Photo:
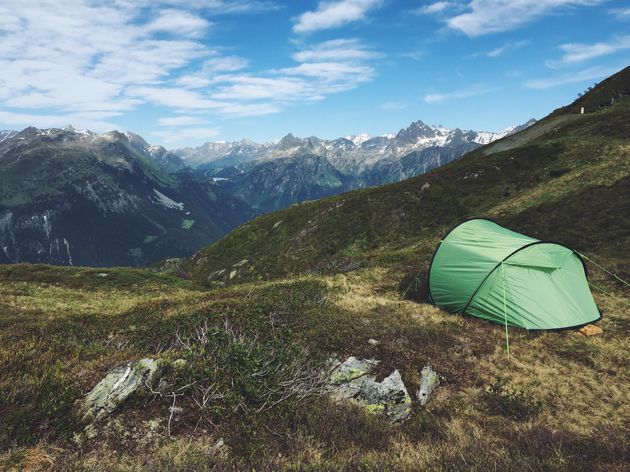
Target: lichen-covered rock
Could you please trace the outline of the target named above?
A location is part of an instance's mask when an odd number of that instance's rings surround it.
[[[158,360],[146,358],[114,368],[86,395],[81,411],[81,415],[84,420],[94,422],[111,413],[135,392],[146,384],[150,386],[158,379],[161,368]]]
[[[436,372],[432,370],[431,366],[425,366],[421,372],[420,387],[417,393],[418,400],[422,406],[426,405],[434,389],[439,383],[439,378]]]
[[[379,361],[362,359],[351,356],[343,363],[337,362],[330,376],[329,388],[332,398],[339,400],[350,400],[366,408],[369,413],[383,414],[389,421],[400,421],[405,419],[409,416],[411,409],[411,400],[398,370],[394,370],[391,374],[380,382],[377,382],[375,376],[370,374]]]
[[[212,281],[220,278],[225,274],[227,270],[225,269],[220,269],[222,270],[213,271],[208,277],[208,281]]]

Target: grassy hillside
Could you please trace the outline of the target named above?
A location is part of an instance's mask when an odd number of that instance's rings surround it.
[[[555,115],[542,121],[543,129],[519,138],[501,151],[483,148],[443,168],[404,182],[299,205],[249,222],[191,259],[173,275],[133,269],[85,269],[27,265],[0,266],[0,470],[327,470],[626,471],[630,463],[630,405],[626,399],[630,384],[628,287],[590,266],[594,297],[603,314],[600,336],[584,337],[574,331],[531,332],[509,329],[511,357],[506,358],[504,328],[472,317],[446,313],[433,306],[412,300],[411,276],[426,264],[444,230],[468,216],[485,215],[526,234],[565,242],[629,279],[630,271],[630,100],[625,99],[586,115]],[[413,399],[410,419],[394,425],[351,404],[332,402],[323,389],[329,359],[352,356],[379,359],[378,380],[398,368],[410,395],[415,396],[423,366],[431,365],[440,376],[440,383],[426,407]],[[86,430],[78,412],[85,394],[112,368],[145,357],[161,359],[165,366],[161,384],[132,399],[94,430]]]
[[[245,259],[249,262],[231,281],[264,279],[311,271],[332,270],[349,263],[371,265],[394,262],[415,266],[429,257],[440,236],[450,227],[468,217],[484,216],[496,219],[499,223],[537,238],[556,240],[578,250],[627,262],[630,253],[630,96],[592,113],[581,115],[554,115],[508,139],[510,149],[489,153],[487,147],[481,148],[452,163],[424,175],[391,185],[348,193],[335,197],[303,204],[259,218],[238,228],[226,237],[195,255],[186,268],[199,283],[207,283],[210,275],[219,270],[231,268],[233,264]]]

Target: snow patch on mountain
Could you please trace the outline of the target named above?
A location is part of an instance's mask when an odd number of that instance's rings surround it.
[[[348,136],[344,139],[346,139],[350,141],[354,144],[356,145],[360,145],[371,138],[371,136],[365,133],[360,134]]]
[[[153,190],[157,198],[157,203],[169,208],[178,209],[182,211],[184,210],[184,204],[180,202],[176,202],[156,189]]]

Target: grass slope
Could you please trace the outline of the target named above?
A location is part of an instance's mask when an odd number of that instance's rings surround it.
[[[427,260],[445,228],[472,214],[489,215],[509,226],[539,237],[552,237],[581,250],[627,277],[630,229],[628,152],[629,102],[622,100],[593,114],[583,115],[510,150],[485,156],[483,149],[426,176],[377,189],[364,190],[295,207],[256,219],[194,257],[178,275],[193,274],[192,279],[135,269],[84,269],[26,265],[0,266],[0,467],[4,470],[323,470],[625,471],[630,463],[630,405],[626,399],[630,383],[630,341],[629,290],[603,273],[593,270],[589,280],[604,290],[593,293],[603,313],[603,335],[586,338],[572,331],[540,332],[510,329],[511,360],[505,356],[503,327],[403,298],[401,293],[410,283],[401,279]],[[410,419],[395,427],[350,405],[333,403],[320,391],[327,358],[353,356],[381,359],[378,375],[382,378],[397,367],[411,395],[418,389],[420,369],[429,363],[441,376],[440,384],[426,408],[414,402]],[[113,367],[142,357],[159,357],[167,363],[159,390],[136,397],[100,426],[97,438],[86,437],[76,413],[84,394]],[[236,275],[209,291],[208,273],[222,267]]]

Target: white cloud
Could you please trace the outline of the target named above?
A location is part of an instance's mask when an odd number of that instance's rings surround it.
[[[338,39],[305,46],[294,54],[295,65],[281,69],[251,71],[248,59],[210,46],[204,36],[212,24],[207,15],[258,11],[276,7],[272,2],[207,0],[189,5],[185,0],[116,0],[107,4],[88,0],[4,0],[0,9],[0,123],[55,126],[71,123],[78,127],[102,130],[107,126],[115,127],[111,120],[139,107],[154,106],[186,115],[160,119],[160,126],[201,128],[212,114],[227,117],[252,116],[276,113],[296,104],[321,100],[332,94],[351,89],[373,78],[376,72],[369,62],[380,56],[356,39]]]
[[[320,1],[315,11],[307,11],[298,17],[293,27],[293,31],[297,33],[309,33],[319,30],[336,28],[348,23],[365,19],[367,12],[372,9],[376,8],[381,5],[381,0],[331,0],[327,1]]]
[[[262,100],[276,104],[276,108],[299,102],[319,101],[329,95],[353,89],[362,83],[370,81],[375,75],[375,69],[367,63],[367,59],[379,57],[377,53],[369,49],[355,39],[338,39],[309,46],[295,53],[292,57],[299,63],[292,67],[268,71],[264,74],[231,74],[215,77],[219,89],[211,95],[212,100],[247,101],[257,101]]]
[[[626,8],[615,8],[608,11],[619,20],[626,20],[630,19],[630,7]]]
[[[418,14],[427,14],[429,15],[441,13],[447,10],[458,6],[452,2],[444,1],[439,1],[424,6],[417,9],[414,12]]]
[[[158,32],[197,37],[203,34],[210,25],[210,22],[200,16],[183,11],[172,9],[165,9],[160,12],[157,18],[148,23],[145,27],[146,31],[151,32]]]
[[[273,1],[257,0],[204,0],[200,1],[180,0],[116,0],[116,4],[123,6],[150,7],[167,7],[188,8],[198,10],[203,10],[216,15],[254,13],[280,9],[281,7]]]
[[[298,78],[286,77],[261,77],[245,75],[226,77],[227,84],[221,87],[218,92],[213,94],[212,98],[219,100],[254,100],[267,99],[283,101],[304,100],[311,99],[308,92],[311,87],[306,83]]]
[[[528,81],[524,84],[527,88],[543,90],[558,86],[569,84],[582,82],[604,78],[618,71],[618,69],[597,67],[592,67],[580,71],[541,79],[533,79]]]
[[[443,93],[439,93],[429,94],[425,95],[423,99],[427,103],[431,104],[440,103],[447,101],[467,98],[484,94],[489,92],[490,90],[483,86],[475,86],[470,88]]]
[[[470,0],[466,8],[466,12],[452,17],[447,20],[447,25],[451,28],[462,32],[469,36],[479,36],[487,34],[511,30],[533,20],[560,8],[595,5],[605,0]]]
[[[130,88],[128,93],[134,97],[138,97],[146,101],[171,108],[184,110],[207,109],[221,108],[222,103],[209,99],[204,94],[189,90],[172,87],[149,87],[142,86]]]
[[[299,51],[293,55],[293,59],[298,62],[321,61],[351,61],[368,59],[373,58],[378,56],[378,54],[370,50],[357,39],[337,39],[326,41],[312,46],[306,49]]]
[[[630,35],[626,36],[619,36],[608,42],[600,42],[592,44],[572,43],[564,44],[558,47],[564,53],[559,63],[562,64],[570,64],[582,62],[599,57],[616,53],[625,50],[630,49]],[[559,64],[557,62],[552,61],[548,63],[552,68]]]
[[[521,41],[513,42],[511,41],[506,43],[499,47],[487,52],[485,55],[489,57],[494,58],[504,55],[507,52],[514,50],[519,49],[529,44],[529,41],[523,40]]]
[[[200,19],[192,21],[193,16],[168,10],[149,13],[151,20],[147,23],[140,22],[140,10],[134,5],[99,5],[85,1],[7,0],[4,4],[16,21],[0,23],[3,32],[0,50],[0,106],[34,110],[44,108],[53,108],[65,113],[83,111],[124,111],[139,105],[142,101],[128,93],[130,87],[162,83],[173,72],[210,53],[206,46],[189,38],[190,33],[197,34],[205,23]],[[183,20],[191,20],[192,27],[179,33],[174,28],[168,39],[154,37]],[[166,13],[177,21],[169,25],[165,23]]]

